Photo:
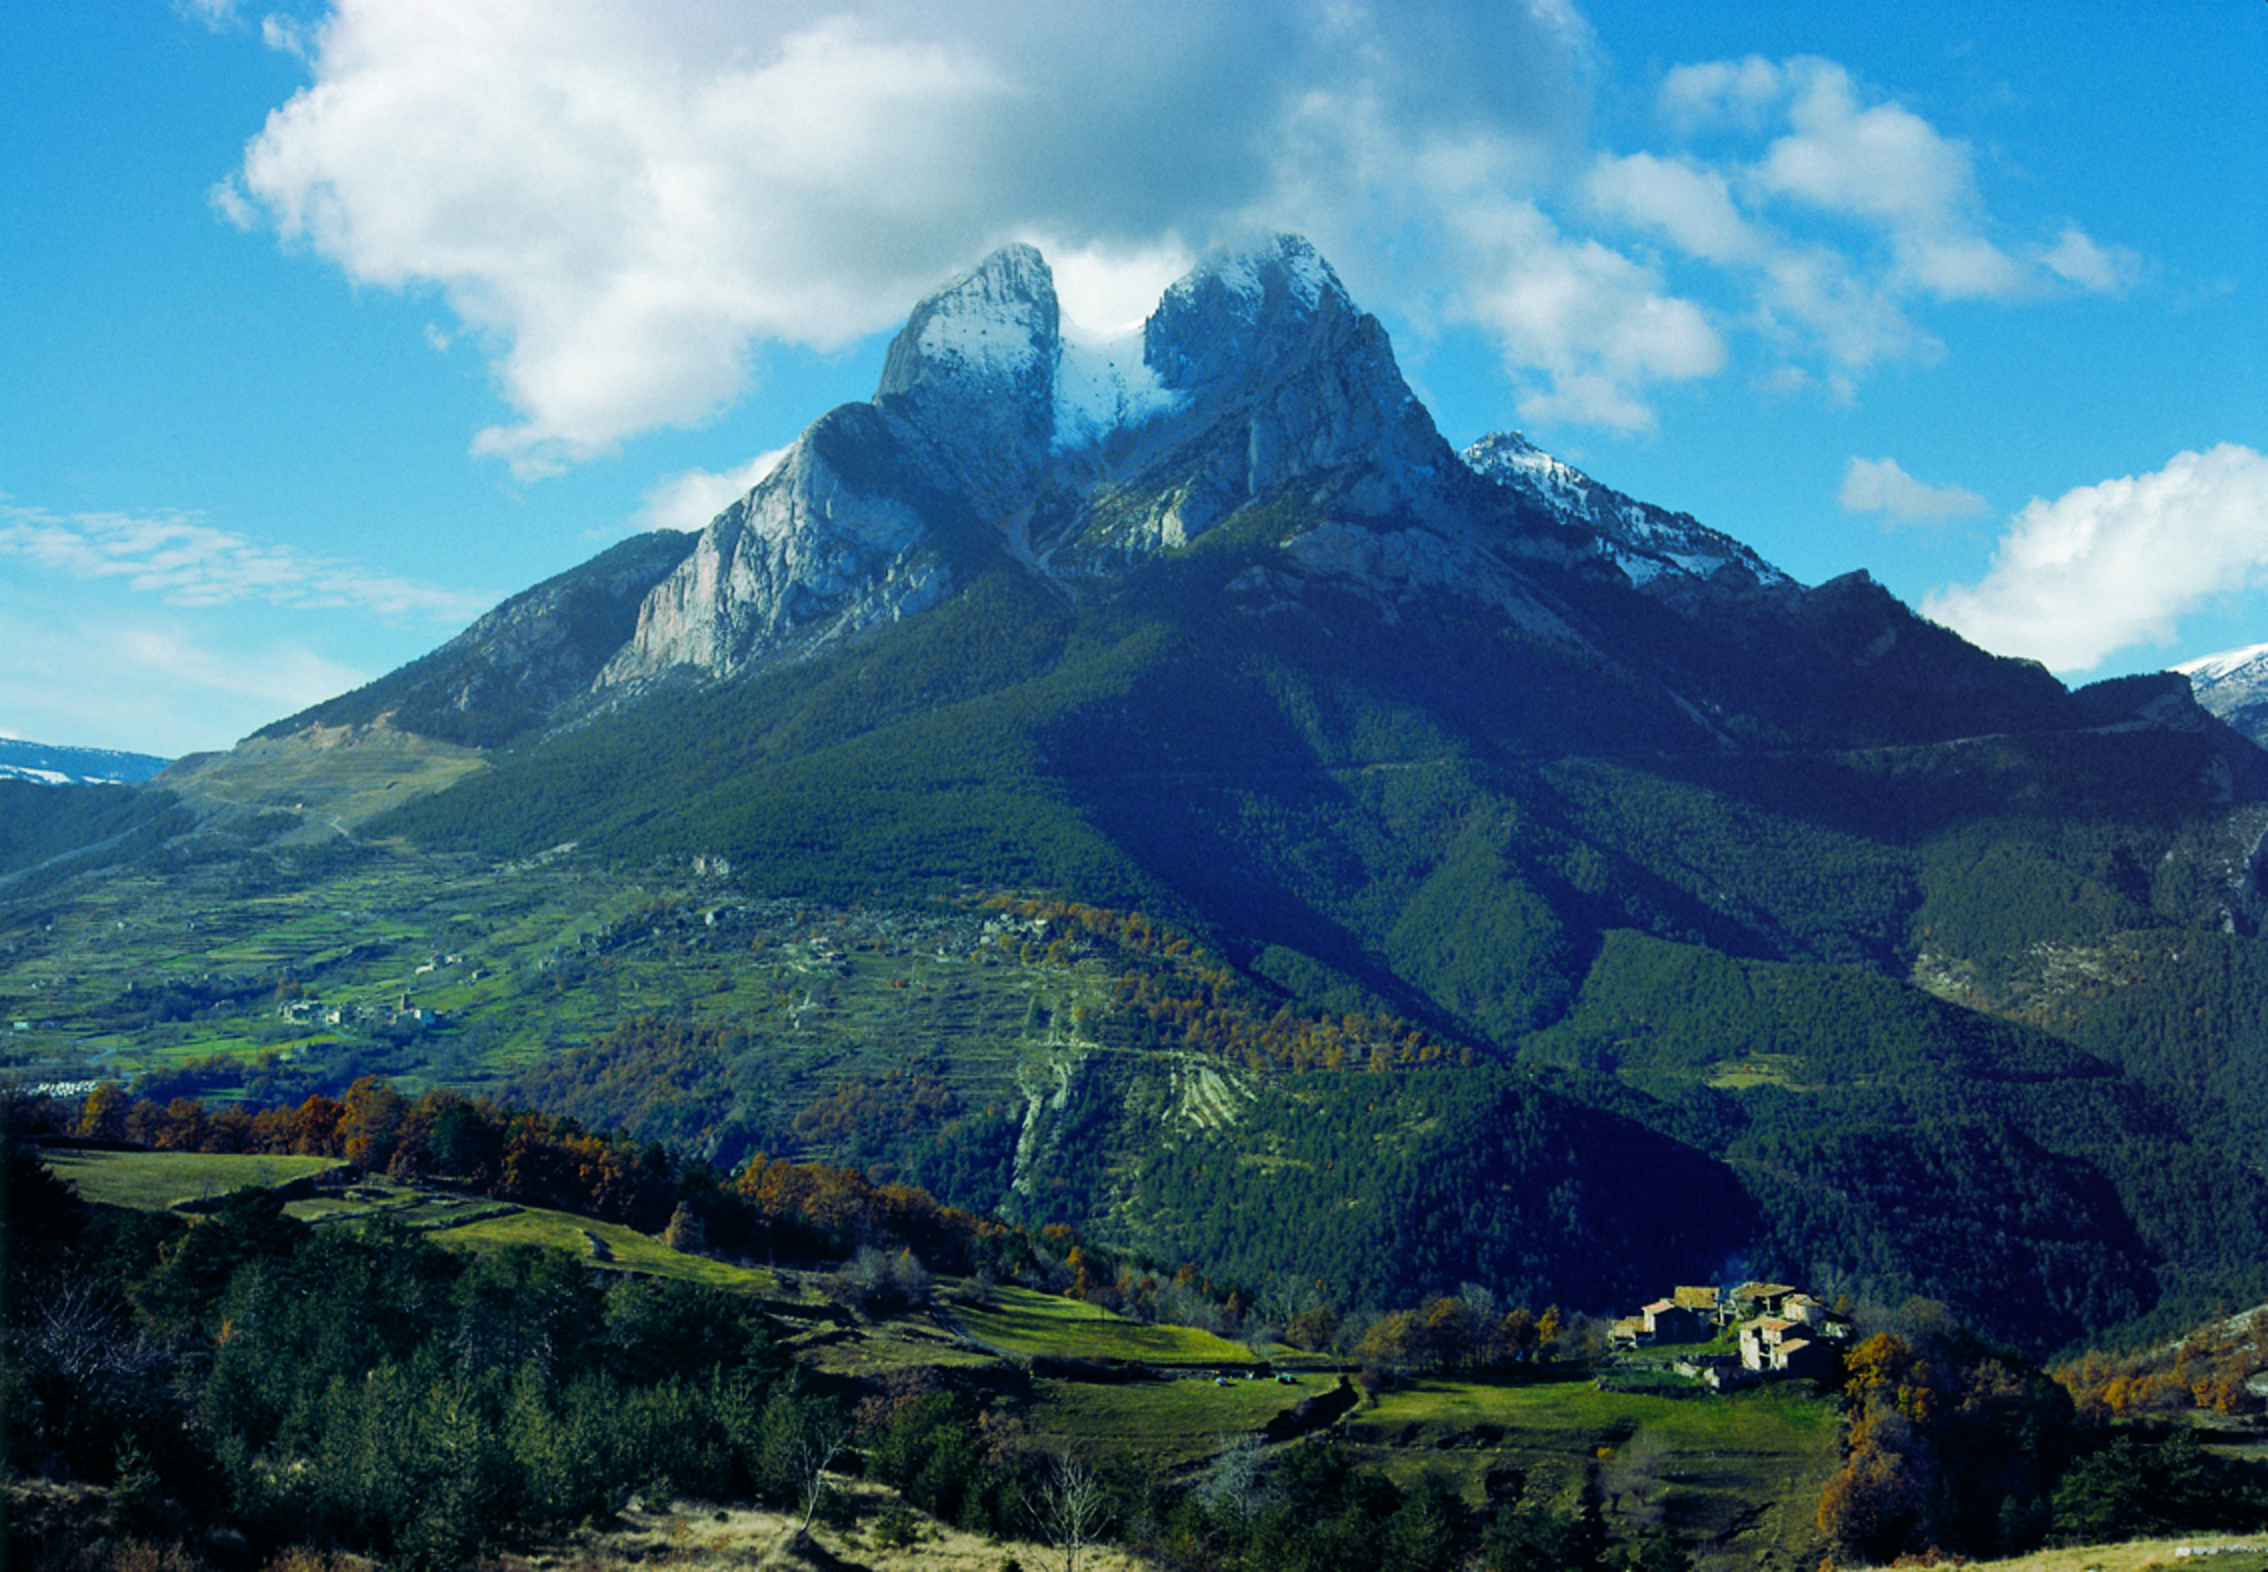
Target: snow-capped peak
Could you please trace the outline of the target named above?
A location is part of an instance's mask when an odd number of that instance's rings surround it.
[[[2268,664],[2268,643],[2250,646],[2192,659],[2169,668],[2197,682],[2219,682],[2252,668]]]
[[[1265,298],[1270,277],[1280,280],[1287,293],[1310,312],[1318,310],[1327,295],[1345,301],[1346,293],[1334,271],[1305,237],[1279,233],[1250,248],[1217,252],[1168,292],[1194,292],[1212,280],[1228,293],[1250,302],[1250,310],[1257,311]]]
[[[1635,586],[1653,585],[1667,575],[1706,580],[1730,565],[1769,585],[1791,585],[1794,581],[1744,544],[1681,513],[1672,513],[1609,488],[1536,446],[1518,431],[1483,436],[1460,455],[1474,472],[1520,494],[1562,520],[1596,532],[1603,551]]]
[[[876,398],[908,393],[943,382],[980,388],[993,397],[1051,370],[1058,329],[1058,309],[1051,271],[1036,247],[1018,244],[1001,248],[975,268],[921,301],[888,351]]]
[[[1167,288],[1151,324],[1194,311],[1256,324],[1269,308],[1271,291],[1299,317],[1311,317],[1322,311],[1327,300],[1351,310],[1351,300],[1332,268],[1303,236],[1276,233],[1253,247],[1215,250],[1187,275]]]

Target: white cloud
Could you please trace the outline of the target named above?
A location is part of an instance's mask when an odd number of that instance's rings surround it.
[[[175,0],[174,10],[184,17],[197,22],[217,32],[231,27],[238,20],[239,0]]]
[[[1780,69],[1789,130],[1773,140],[1753,174],[1763,190],[1828,210],[1846,213],[1891,228],[1910,226],[1929,228],[1952,223],[1977,204],[1970,159],[1966,146],[1942,137],[1928,123],[1901,106],[1885,102],[1862,107],[1849,72],[1832,62],[1797,58]]]
[[[1821,387],[1848,397],[1862,374],[1883,364],[1933,362],[1944,354],[1943,340],[1916,320],[1916,312],[1935,302],[1979,299],[2013,303],[2071,290],[2115,291],[2139,272],[2139,259],[2067,225],[2053,246],[2008,247],[1980,193],[1972,149],[1831,62],[1807,57],[1780,62],[1751,58],[1676,67],[1665,75],[1656,108],[1672,135],[1712,151],[1600,157],[1584,189],[1594,215],[1670,244],[1682,257],[1709,266],[1708,287],[1733,297],[1716,319],[1755,329],[1784,361],[1764,378],[1777,387]]]
[[[1715,263],[1745,263],[1766,255],[1771,243],[1738,209],[1726,175],[1690,159],[1668,159],[1644,153],[1618,158],[1602,158],[1591,170],[1586,191],[1594,207],[1610,215],[1654,229],[1691,256]]]
[[[202,523],[197,515],[179,512],[62,514],[0,502],[0,553],[83,580],[114,579],[175,606],[212,606],[248,600],[298,610],[351,608],[385,617],[414,617],[446,624],[470,619],[494,603],[495,597],[371,572],[353,564],[303,554],[285,546],[266,544]]]
[[[1007,9],[983,0],[879,0],[849,8],[791,0],[758,8],[701,0],[342,0],[307,40],[315,83],[274,113],[214,201],[309,246],[362,284],[440,288],[458,317],[494,348],[502,388],[523,420],[481,433],[475,446],[532,474],[595,454],[638,429],[699,420],[746,388],[750,349],[770,339],[830,348],[892,324],[918,294],[1007,238],[1040,235],[1109,267],[1257,223],[1331,232],[1335,214],[1285,212],[1286,193],[1324,193],[1347,218],[1373,199],[1352,172],[1392,170],[1402,154],[1465,141],[1510,149],[1563,137],[1579,122],[1585,33],[1563,4],[1443,0],[1382,10],[1375,0],[1280,0],[1243,7],[1174,0],[1133,13],[1101,0]],[[1317,126],[1388,127],[1395,145],[1358,150]]]
[[[1665,76],[1656,101],[1665,119],[1683,135],[1727,125],[1752,132],[1763,129],[1772,104],[1784,93],[1785,74],[1780,66],[1754,55],[1741,60],[1695,63],[1672,68]]]
[[[1058,245],[1041,237],[1041,249],[1049,261],[1063,314],[1077,325],[1096,331],[1110,331],[1143,321],[1154,307],[1168,286],[1189,271],[1198,258],[1175,238],[1129,250]]]
[[[1713,375],[1725,363],[1724,343],[1698,307],[1667,292],[1657,273],[1594,241],[1569,239],[1531,203],[1502,203],[1491,208],[1472,201],[1459,216],[1457,234],[1472,282],[1463,298],[1466,312],[1494,332],[1511,366],[1541,368],[1550,383],[1521,397],[1520,412],[1530,421],[1565,420],[1632,430],[1650,429],[1654,416],[1638,392],[1654,384]]]
[[[1896,522],[1937,522],[1987,513],[1990,506],[1979,495],[1958,486],[1930,486],[1909,476],[1894,459],[1869,460],[1853,456],[1836,497],[1840,507],[1850,513],[1879,513]]]
[[[639,530],[669,529],[683,531],[699,531],[725,509],[745,495],[773,470],[788,450],[780,448],[762,454],[744,465],[722,473],[698,469],[686,471],[663,480],[645,493],[634,522]]]
[[[2127,288],[2142,274],[2142,261],[2131,249],[2101,246],[2074,226],[2064,228],[2055,246],[2039,253],[2040,264],[2071,285],[2090,292],[2111,293]]]
[[[1985,211],[1969,146],[1824,59],[1707,61],[1667,72],[1658,105],[1673,138],[1708,137],[1708,158],[1690,146],[1597,158],[1584,152],[1594,40],[1567,0],[1162,0],[1137,14],[1104,0],[1012,9],[987,0],[338,0],[322,22],[268,29],[269,41],[306,59],[313,83],[275,112],[211,200],[223,216],[306,246],[362,285],[438,291],[463,333],[485,349],[516,419],[477,434],[473,447],[533,476],[581,461],[655,425],[696,423],[746,392],[765,343],[833,348],[894,325],[917,296],[1008,238],[1038,240],[1060,267],[1067,306],[1096,328],[1141,316],[1164,278],[1214,239],[1263,227],[1307,232],[1361,299],[1430,329],[1477,326],[1493,335],[1521,387],[1527,414],[1645,429],[1656,389],[1724,369],[1733,333],[1757,333],[1776,362],[1759,376],[1846,394],[1872,366],[1935,357],[1942,345],[1912,314],[1922,302],[2116,287],[2137,263],[2070,226],[2052,243],[2010,249]],[[1576,216],[1627,227],[1683,264],[1571,227]]]
[[[2180,618],[2218,596],[2268,582],[2268,456],[2243,446],[2223,444],[2204,453],[2182,452],[2158,472],[2079,487],[2052,501],[2036,499],[2017,515],[1996,550],[1992,568],[1976,586],[1947,586],[1926,598],[1923,612],[1989,649],[2039,659],[2057,671],[2084,672],[2123,648],[2171,641]]]

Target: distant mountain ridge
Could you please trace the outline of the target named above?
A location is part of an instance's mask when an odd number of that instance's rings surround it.
[[[0,737],[0,779],[16,779],[51,785],[135,783],[152,779],[172,761],[165,758],[126,751],[56,746]]]

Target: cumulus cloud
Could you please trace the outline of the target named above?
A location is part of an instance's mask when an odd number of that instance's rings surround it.
[[[1772,242],[1741,211],[1726,173],[1689,158],[1666,158],[1648,153],[1600,159],[1588,176],[1587,194],[1596,209],[1655,229],[1688,255],[1719,264],[1759,261],[1772,250]]]
[[[1137,14],[1103,0],[1014,8],[973,0],[336,0],[320,23],[267,28],[268,41],[305,59],[312,83],[275,112],[212,197],[218,213],[324,256],[359,284],[435,292],[489,356],[515,419],[477,434],[475,448],[531,475],[583,460],[655,425],[696,423],[747,391],[767,342],[834,348],[893,325],[917,295],[1009,238],[1033,239],[1118,322],[1142,315],[1162,274],[1221,236],[1282,227],[1310,234],[1359,297],[1426,330],[1476,327],[1494,336],[1531,415],[1643,430],[1657,389],[1724,370],[1734,334],[1758,333],[1781,362],[1779,382],[1845,392],[1876,363],[1931,358],[1939,342],[1909,319],[1915,302],[2113,287],[2134,263],[2077,229],[2012,251],[1988,222],[1969,148],[1829,61],[1751,59],[1680,66],[1663,81],[1662,123],[1696,145],[1594,160],[1586,149],[1595,42],[1568,0],[1162,0]],[[1576,227],[1586,217],[1631,229],[1704,276],[1681,278],[1658,256]]]
[[[1847,512],[1880,514],[1894,522],[1938,522],[1988,513],[1989,505],[1979,495],[1958,486],[1931,486],[1910,477],[1894,459],[1870,460],[1853,456],[1837,494],[1838,505]]]
[[[1463,309],[1495,334],[1512,366],[1541,369],[1549,382],[1521,396],[1520,412],[1531,421],[1568,420],[1631,430],[1650,429],[1654,416],[1638,391],[1656,383],[1708,376],[1721,369],[1725,356],[1722,340],[1698,307],[1669,293],[1656,272],[1597,242],[1569,238],[1531,202],[1488,205],[1474,200],[1462,207],[1455,226],[1460,252],[1472,260]]]
[[[207,525],[192,513],[59,513],[0,502],[0,553],[77,578],[117,580],[178,607],[208,607],[249,600],[299,610],[350,608],[387,617],[419,618],[445,624],[469,620],[497,598],[377,573],[348,563],[313,556]]]
[[[1669,245],[1677,256],[1707,265],[1730,299],[1717,316],[1757,331],[1782,361],[1765,379],[1772,385],[1849,392],[1863,373],[1884,363],[1930,363],[1944,355],[1943,341],[1915,320],[1916,310],[1941,301],[1984,300],[2012,303],[2071,291],[2112,292],[2139,274],[2140,259],[2067,224],[2052,243],[2014,244],[2002,234],[1982,198],[1973,150],[1833,62],[1812,58],[1777,61],[1751,58],[1680,66],[1667,73],[1656,100],[1660,121],[1685,147],[1670,155],[1647,152],[1597,158],[1584,186],[1591,213]]]
[[[889,325],[921,291],[1009,237],[1046,235],[1098,268],[1253,223],[1298,225],[1283,195],[1322,187],[1346,211],[1370,199],[1361,178],[1442,145],[1485,145],[1498,160],[1564,136],[1580,121],[1583,28],[1557,1],[1430,0],[1421,6],[1287,0],[1247,6],[1169,0],[1136,14],[1098,0],[1009,9],[979,0],[879,0],[848,6],[789,1],[757,8],[700,0],[342,0],[306,41],[315,82],[273,114],[215,200],[222,211],[307,245],[363,284],[440,288],[459,318],[494,346],[502,388],[524,419],[481,433],[476,446],[531,472],[586,457],[649,425],[698,421],[748,385],[750,347],[767,339],[834,347]],[[1343,130],[1355,125],[1389,128],[1395,144],[1349,160]]]
[[[2052,501],[2036,499],[2014,518],[1985,577],[1974,586],[1947,586],[1926,598],[1923,612],[1987,648],[2038,659],[2057,671],[2086,672],[2120,649],[2171,641],[2180,617],[2218,596],[2268,583],[2268,456],[2243,446],[2224,444],[2204,453],[2182,452],[2156,473],[2082,486]]]

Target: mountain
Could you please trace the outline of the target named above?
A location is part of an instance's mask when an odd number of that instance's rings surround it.
[[[0,779],[15,779],[51,785],[84,784],[121,784],[148,780],[167,766],[168,760],[153,756],[111,750],[59,747],[0,737]]]
[[[91,1035],[209,1031],[293,1043],[289,1072],[320,1088],[372,1069],[516,1095],[729,1165],[759,1151],[853,1158],[1031,1223],[1061,1223],[1282,1296],[1392,1305],[1465,1283],[1592,1310],[1741,1269],[1889,1300],[1926,1293],[1999,1336],[2039,1350],[2228,1279],[2268,1249],[2268,1182],[2244,1156],[2268,1130],[2247,1089],[2268,1071],[2268,757],[2165,676],[2066,688],[1917,616],[1861,571],[1805,587],[1723,532],[1614,493],[1508,433],[1456,454],[1401,377],[1387,336],[1304,240],[1283,236],[1208,258],[1124,335],[1067,324],[1040,253],[1009,246],[914,307],[870,398],[821,415],[766,477],[697,534],[640,537],[509,601],[433,655],[160,780],[103,820],[0,820],[0,993]],[[250,1023],[249,1009],[312,988],[343,1001],[335,1034]]]
[[[920,304],[890,346],[874,400],[834,411],[802,435],[771,474],[703,531],[690,557],[646,600],[635,635],[599,678],[604,687],[682,673],[722,678],[804,656],[863,629],[924,611],[1007,559],[1053,584],[1104,583],[1128,565],[1184,546],[1254,499],[1302,481],[1366,518],[1432,496],[1453,459],[1395,370],[1382,328],[1355,309],[1336,277],[1306,243],[1284,236],[1261,252],[1218,258],[1170,289],[1139,334],[1114,340],[1065,331],[1047,263],[1028,245],[1006,248]]]

